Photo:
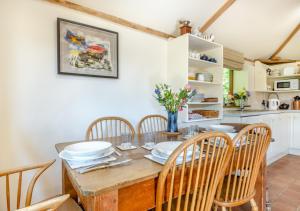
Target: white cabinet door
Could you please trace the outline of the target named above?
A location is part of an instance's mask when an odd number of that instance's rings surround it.
[[[284,155],[288,153],[291,131],[290,133],[291,123],[291,118],[289,114],[272,114],[270,115],[266,115],[247,117],[242,118],[242,122],[245,123],[251,124],[256,123],[264,123],[268,125],[271,129],[272,131],[272,137],[275,141],[276,142],[271,142],[267,153],[267,160],[268,164],[269,164],[277,160]],[[300,148],[300,139],[299,141],[299,150]],[[300,120],[300,114],[299,116],[299,122]]]
[[[266,91],[267,89],[267,75],[266,70],[268,67],[260,62],[258,61],[255,62],[254,80],[254,90],[257,91]]]
[[[298,149],[300,150],[300,114],[293,114],[292,123],[292,135],[291,148]]]
[[[271,145],[271,153],[269,156],[269,160],[270,158],[272,163],[273,162],[278,159],[287,154],[288,154],[290,140],[291,128],[291,119],[289,114],[278,114],[278,115],[271,117],[272,125],[271,127],[272,131],[272,137],[274,138],[274,142],[271,142],[270,147]]]

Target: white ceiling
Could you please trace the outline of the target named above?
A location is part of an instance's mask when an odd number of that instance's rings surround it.
[[[221,43],[225,46],[243,52],[246,57],[254,59],[270,57],[273,53],[300,21],[300,0],[238,0],[206,31],[214,34],[217,42]],[[183,18],[191,20],[195,27],[200,26],[222,5],[225,0],[129,0],[72,0],[74,2],[138,23],[160,30],[167,33],[176,33],[177,21]],[[280,54],[283,58],[294,59],[300,59],[300,32],[293,39]]]

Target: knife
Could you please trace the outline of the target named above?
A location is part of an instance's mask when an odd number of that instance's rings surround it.
[[[82,174],[97,170],[106,168],[115,166],[126,163],[131,161],[133,159],[124,159],[126,160],[112,162],[109,164],[102,165],[104,164],[94,166],[81,169],[78,171],[81,175]]]

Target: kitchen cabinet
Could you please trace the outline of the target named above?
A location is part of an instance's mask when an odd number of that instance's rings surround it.
[[[287,154],[288,155],[291,136],[291,118],[290,114],[267,114],[269,115],[264,115],[245,117],[241,118],[241,123],[251,124],[258,123],[264,123],[268,125],[271,129],[272,131],[272,137],[274,141],[275,142],[271,142],[267,153],[267,160],[268,164],[269,164],[277,160]],[[299,117],[299,126],[300,127],[300,114]],[[300,139],[299,141],[299,151],[300,149]],[[299,129],[299,136],[300,134],[300,128]]]
[[[291,140],[291,144],[290,153],[298,155],[300,155],[300,114],[294,114],[292,117],[292,123]]]
[[[268,67],[260,62],[258,61],[255,62],[254,80],[254,90],[257,91],[267,91],[267,75],[266,70]]]

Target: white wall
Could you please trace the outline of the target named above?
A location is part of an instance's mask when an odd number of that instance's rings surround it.
[[[83,139],[88,124],[97,117],[109,115],[118,115],[126,118],[135,125],[142,116],[152,113],[159,113],[163,111],[151,96],[155,84],[165,80],[166,66],[166,40],[107,22],[100,19],[67,9],[39,0],[1,0],[0,12],[1,16],[0,21],[1,30],[0,37],[0,62],[1,66],[0,79],[0,170],[13,167],[47,161],[57,157],[54,145],[59,142]],[[57,75],[56,48],[56,17],[63,18],[119,32],[119,80],[75,76]],[[59,193],[61,187],[60,160],[42,177],[38,185],[34,197],[34,202]],[[4,210],[4,201],[1,197],[0,210]],[[0,193],[4,193],[4,189],[0,189]]]

